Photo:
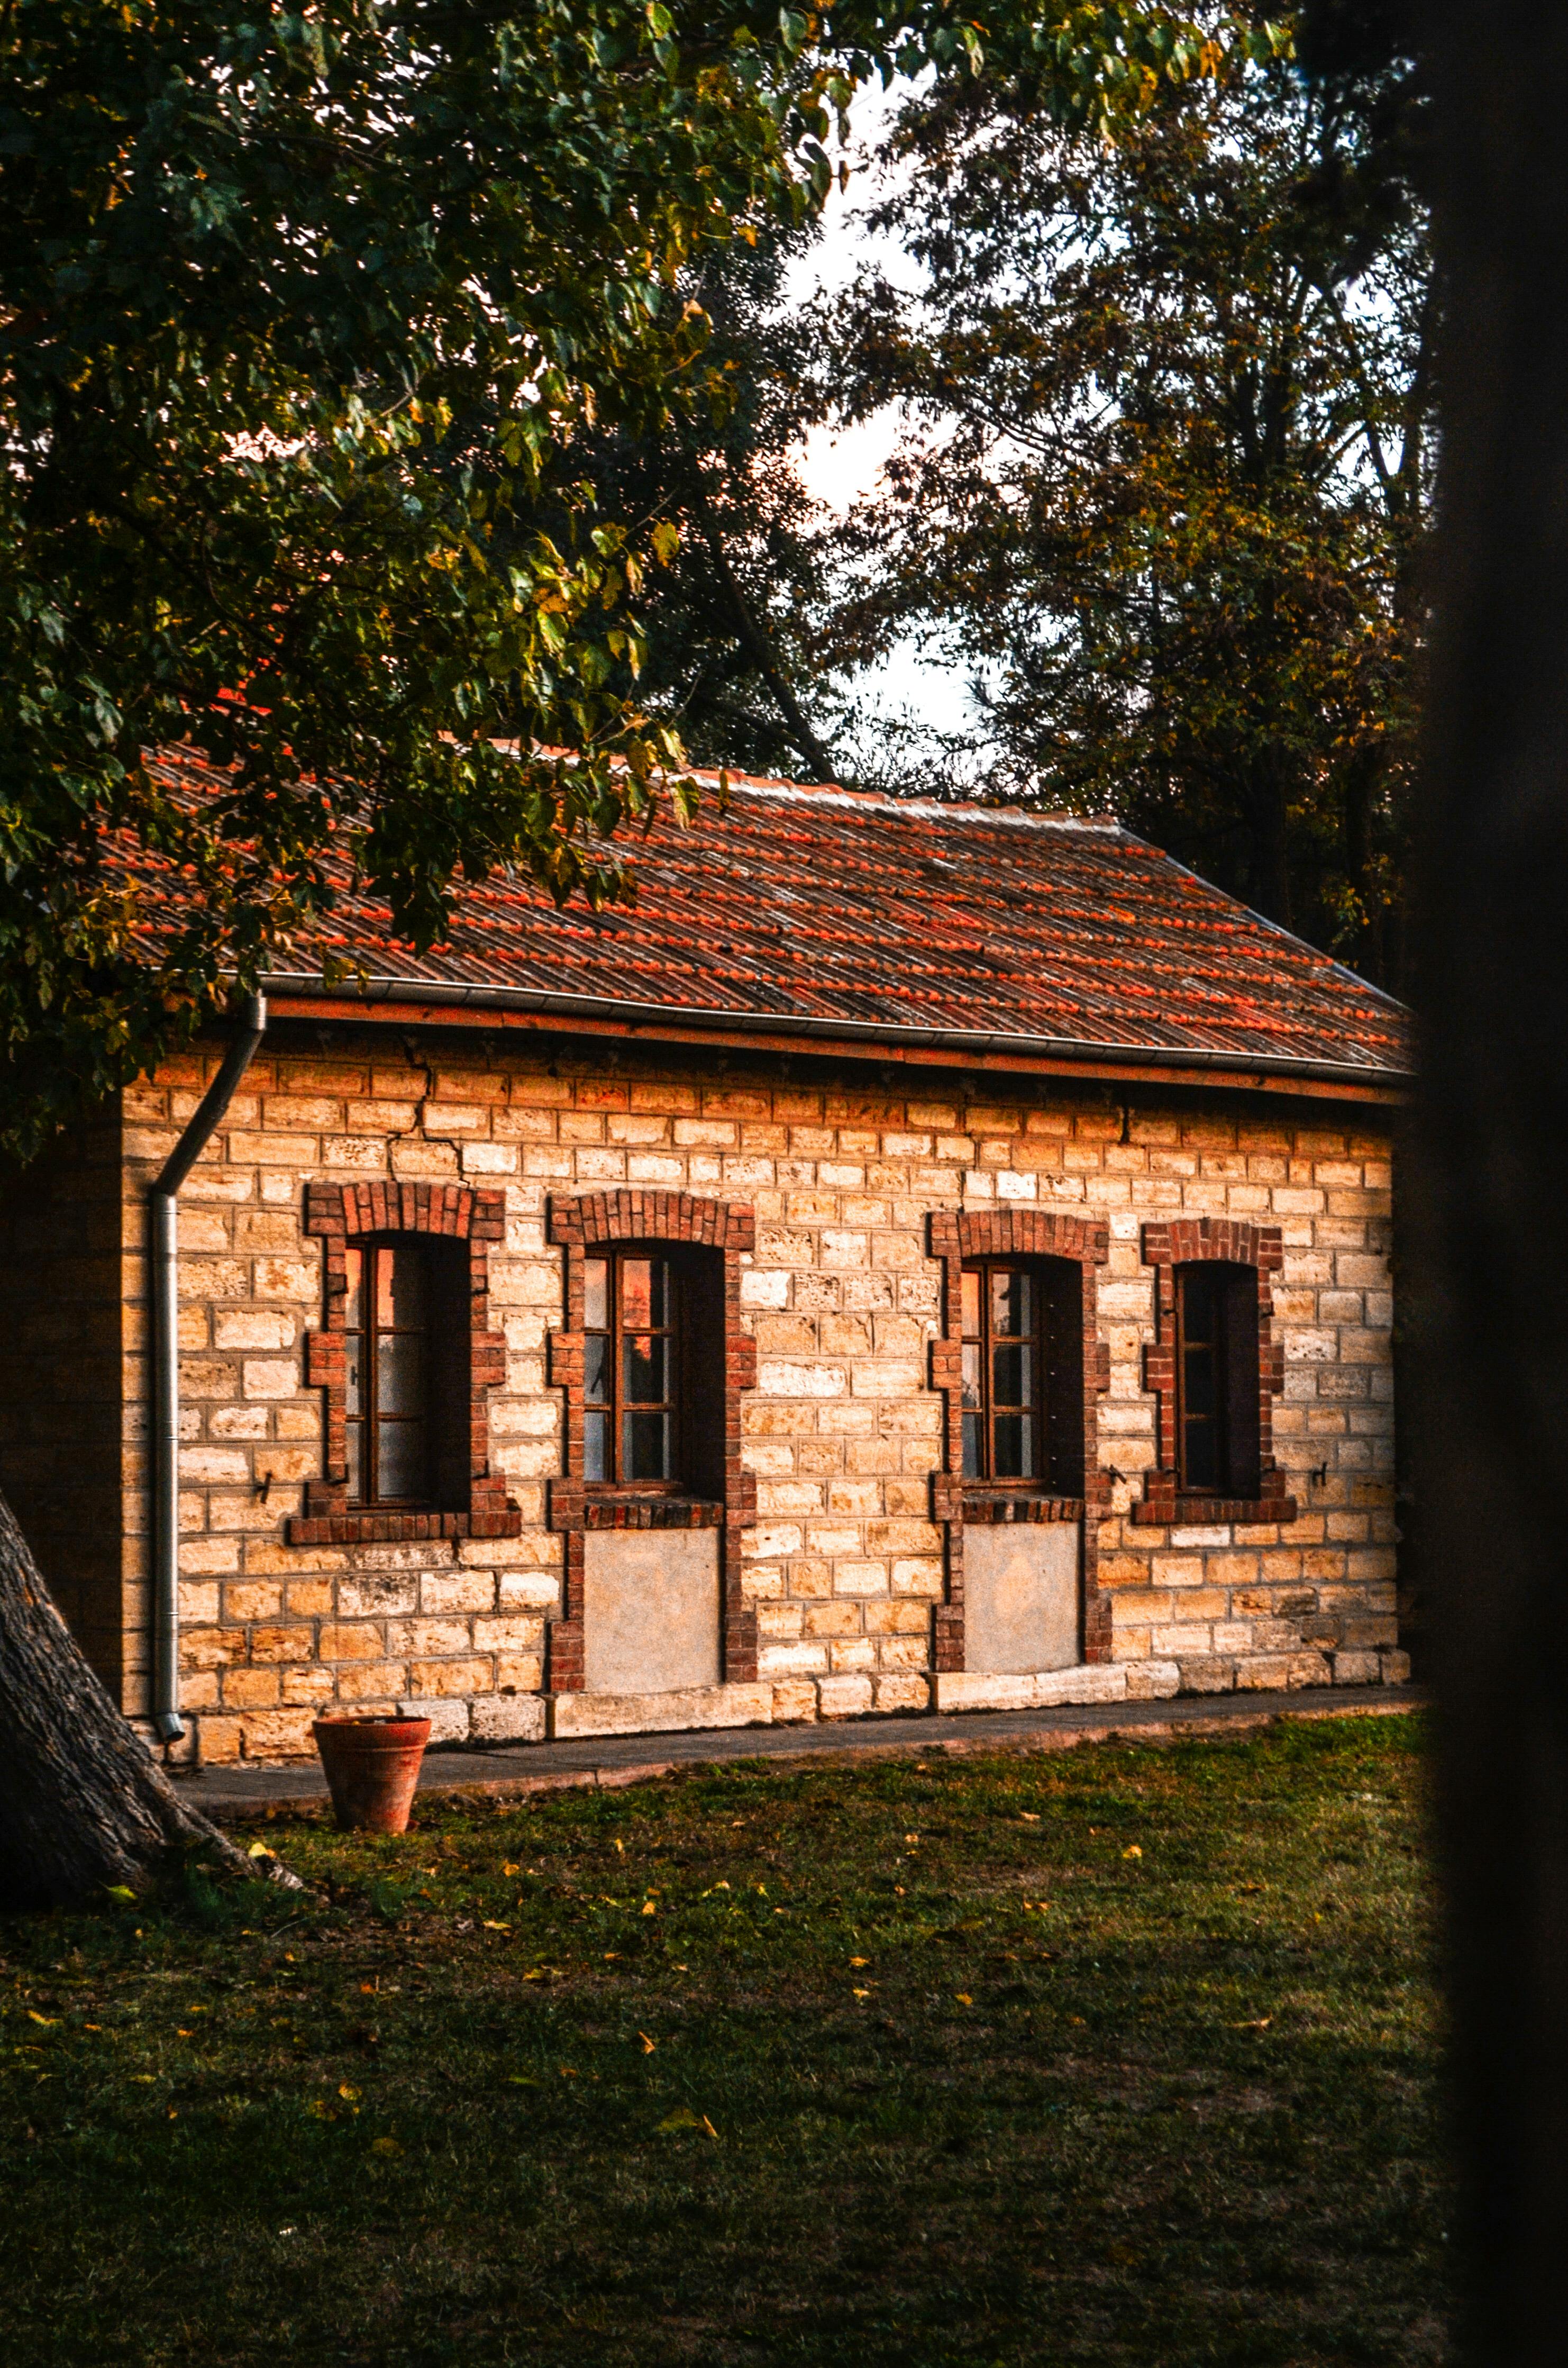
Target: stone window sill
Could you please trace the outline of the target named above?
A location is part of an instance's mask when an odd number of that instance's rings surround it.
[[[1225,1524],[1273,1525],[1291,1522],[1298,1517],[1298,1502],[1291,1497],[1241,1498],[1177,1495],[1174,1499],[1138,1502],[1131,1508],[1129,1517],[1135,1526],[1201,1526]]]
[[[522,1511],[509,1506],[493,1510],[469,1512],[350,1510],[328,1515],[290,1517],[286,1525],[287,1543],[301,1546],[401,1543],[432,1543],[455,1540],[509,1538],[522,1534]]]
[[[1081,1497],[1056,1496],[1025,1486],[1010,1488],[1004,1484],[971,1482],[964,1484],[961,1498],[965,1525],[1068,1522],[1083,1520],[1085,1501]]]
[[[629,1488],[557,1476],[549,1483],[550,1526],[557,1531],[642,1530],[686,1530],[723,1527],[727,1517],[724,1500],[679,1492]]]

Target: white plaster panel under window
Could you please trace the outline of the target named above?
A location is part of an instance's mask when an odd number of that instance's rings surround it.
[[[1046,1671],[1076,1666],[1080,1658],[1080,1524],[1074,1522],[966,1525],[963,1546],[965,1661],[968,1669],[1000,1674]]]
[[[721,1655],[719,1531],[589,1531],[585,1538],[585,1689],[591,1694],[655,1694],[718,1684]]]

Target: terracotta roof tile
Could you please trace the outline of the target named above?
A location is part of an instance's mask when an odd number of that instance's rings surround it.
[[[693,827],[682,831],[665,808],[648,838],[629,838],[639,901],[596,916],[579,904],[559,913],[532,885],[500,877],[463,886],[449,940],[421,956],[393,939],[388,909],[340,878],[341,905],[288,965],[312,969],[325,951],[356,956],[375,977],[483,995],[589,997],[630,1013],[653,1006],[712,1018],[1029,1037],[1136,1051],[1241,1054],[1403,1074],[1412,1066],[1409,1016],[1401,1005],[1317,951],[1256,915],[1114,823],[860,794],[733,776],[728,813],[708,797]],[[155,760],[164,779],[199,791],[212,776],[185,751]]]

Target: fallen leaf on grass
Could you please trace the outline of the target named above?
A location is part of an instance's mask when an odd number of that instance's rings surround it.
[[[972,2005],[973,2001],[971,1994],[966,1993],[954,1993],[956,2002],[967,2007]]]
[[[644,2054],[650,2054],[655,2051],[657,2042],[645,2032],[639,2030],[638,2036],[641,2041]]]
[[[1142,1855],[1141,1846],[1132,1845],[1123,1850],[1121,1855],[1124,1860],[1140,1860]]]
[[[863,2000],[871,1995],[870,1990],[866,1988],[855,1988],[852,1995],[858,1999]]]
[[[1256,2020],[1240,2021],[1230,2023],[1227,2027],[1233,2030],[1251,2030],[1261,2031],[1269,2027],[1273,2020],[1273,2016],[1267,2016]]]
[[[342,2084],[337,2090],[339,2098],[351,2103],[358,2102],[360,2093],[357,2089],[347,2084]]]
[[[863,1956],[852,1956],[848,1962],[852,1968],[863,1968],[870,1962]]]
[[[670,2114],[657,2125],[658,2134],[669,2134],[686,2130],[703,2130],[711,2137],[718,2138],[718,2133],[711,2122],[706,2115],[698,2115],[688,2108],[683,2106]]]
[[[134,1904],[136,1896],[132,1889],[124,1885],[106,1885],[107,1896],[121,1904]]]
[[[47,2016],[29,2009],[28,2012],[28,2019],[37,2025],[43,2027],[57,2027],[62,2018]]]
[[[1022,1822],[1040,1822],[1040,1813],[1019,1812]]]
[[[535,2076],[515,2074],[507,2076],[507,2085],[530,2086],[538,2086],[542,2085]]]
[[[512,1928],[509,1923],[494,1921],[484,1919],[483,1923],[483,1929],[489,1930],[500,1932],[509,1932]]]
[[[641,1912],[643,1917],[652,1917],[657,1913],[657,1902],[650,1898],[643,1903]]]

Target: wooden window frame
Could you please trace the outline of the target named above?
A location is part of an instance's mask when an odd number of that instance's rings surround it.
[[[392,1233],[346,1245],[345,1262],[358,1256],[360,1261],[360,1298],[363,1321],[356,1335],[346,1323],[350,1289],[345,1290],[345,1348],[357,1336],[361,1343],[360,1411],[357,1416],[347,1409],[346,1366],[345,1432],[358,1423],[360,1429],[360,1486],[357,1494],[352,1488],[352,1462],[346,1452],[347,1502],[353,1512],[434,1510],[434,1444],[432,1434],[435,1386],[430,1349],[437,1286],[433,1264],[421,1236]],[[417,1257],[423,1264],[426,1319],[420,1332],[425,1343],[423,1400],[418,1417],[424,1432],[421,1486],[411,1494],[396,1497],[382,1496],[377,1486],[381,1422],[407,1418],[383,1416],[381,1408],[379,1341],[387,1332],[395,1335],[404,1327],[380,1325],[376,1317],[378,1264],[382,1258],[395,1258],[400,1250]]]
[[[505,1200],[502,1191],[438,1184],[337,1183],[312,1180],[306,1184],[303,1233],[323,1242],[324,1326],[305,1335],[305,1383],[324,1393],[324,1473],[305,1485],[303,1511],[287,1521],[285,1536],[290,1545],[311,1546],[519,1536],[523,1515],[489,1463],[488,1393],[506,1379],[506,1340],[488,1325],[488,1251],[505,1238]],[[466,1261],[466,1333],[451,1349],[468,1394],[455,1404],[467,1421],[466,1469],[453,1487],[454,1502],[427,1509],[350,1506],[347,1497],[346,1366],[347,1249],[374,1236],[432,1235],[460,1246]]]
[[[966,1429],[973,1412],[978,1412],[981,1470],[969,1473],[965,1453],[963,1474],[966,1484],[1045,1487],[1050,1478],[1046,1432],[1047,1314],[1048,1297],[1037,1262],[1010,1257],[967,1260],[960,1272],[960,1345],[966,1352],[972,1339],[978,1346],[979,1409],[963,1408]],[[1036,1360],[1031,1406],[1006,1407],[1004,1414],[1027,1414],[1031,1430],[1031,1473],[998,1474],[995,1470],[994,1349],[1000,1343],[1028,1348]],[[998,1273],[1016,1274],[1028,1282],[1033,1299],[1033,1321],[1027,1334],[996,1336],[994,1327],[991,1281]],[[962,1280],[971,1275],[979,1283],[979,1332],[971,1335],[961,1316]]]
[[[1282,1229],[1209,1216],[1151,1223],[1142,1228],[1142,1257],[1154,1272],[1155,1340],[1143,1348],[1143,1386],[1156,1397],[1155,1463],[1144,1474],[1142,1496],[1129,1509],[1135,1526],[1210,1525],[1224,1522],[1266,1525],[1294,1521],[1299,1509],[1273,1452],[1273,1400],[1284,1390],[1283,1351],[1273,1332],[1272,1279],[1284,1264]],[[1233,1497],[1183,1487],[1179,1429],[1180,1297],[1177,1270],[1206,1260],[1254,1269],[1257,1292],[1257,1493]]]
[[[741,1392],[756,1385],[756,1342],[742,1326],[740,1305],[741,1260],[755,1248],[755,1212],[750,1204],[711,1201],[678,1191],[621,1190],[550,1197],[546,1235],[563,1254],[564,1325],[549,1335],[549,1381],[563,1392],[563,1470],[549,1486],[549,1524],[563,1540],[564,1576],[562,1611],[547,1624],[547,1690],[554,1694],[582,1691],[585,1667],[585,1539],[589,1529],[713,1528],[721,1531],[722,1677],[726,1684],[754,1683],[757,1673],[757,1614],[742,1594],[741,1535],[756,1519],[756,1477],[742,1468]],[[685,1440],[684,1485],[591,1483],[585,1478],[585,1269],[587,1257],[637,1244],[687,1261],[691,1276],[704,1283],[714,1354],[711,1384],[718,1396],[711,1469],[699,1475],[690,1429]]]
[[[585,1465],[587,1425],[602,1413],[608,1439],[610,1469],[595,1481],[585,1476],[585,1488],[624,1493],[677,1497],[687,1492],[687,1442],[689,1421],[688,1401],[693,1377],[688,1370],[683,1303],[687,1295],[680,1260],[659,1243],[625,1242],[597,1247],[585,1254],[585,1297],[587,1264],[601,1259],[608,1268],[608,1326],[603,1332],[584,1323],[585,1372],[584,1424]],[[625,1420],[630,1414],[649,1411],[665,1412],[670,1422],[669,1472],[665,1476],[636,1478],[626,1473]],[[624,1320],[623,1270],[629,1262],[655,1260],[666,1269],[667,1319],[662,1326],[628,1326]],[[625,1338],[645,1334],[666,1341],[666,1395],[662,1401],[627,1401],[624,1391],[623,1353]],[[608,1395],[603,1402],[590,1402],[586,1394],[587,1343],[596,1337],[608,1339]]]
[[[1097,1277],[1109,1254],[1107,1222],[1036,1210],[934,1212],[927,1219],[927,1252],[942,1268],[942,1331],[930,1349],[930,1383],[944,1395],[942,1464],[931,1476],[931,1515],[944,1533],[945,1596],[933,1613],[932,1664],[939,1674],[965,1669],[963,1545],[965,1529],[977,1523],[1070,1521],[1082,1523],[1081,1646],[1085,1662],[1108,1663],[1111,1656],[1111,1600],[1098,1585],[1098,1524],[1109,1504],[1109,1481],[1099,1469],[1098,1400],[1109,1384],[1108,1349],[1098,1338]],[[1053,1494],[1048,1480],[966,1479],[963,1472],[962,1395],[962,1273],[966,1265],[1043,1263],[1055,1258],[1077,1267],[1079,1331],[1074,1364],[1081,1407],[1081,1494]]]

